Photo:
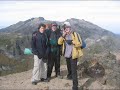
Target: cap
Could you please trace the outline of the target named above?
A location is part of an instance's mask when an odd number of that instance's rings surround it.
[[[57,26],[57,24],[58,23],[54,22],[53,21],[52,26]]]
[[[68,22],[64,22],[64,25],[66,26],[70,26],[72,25]]]

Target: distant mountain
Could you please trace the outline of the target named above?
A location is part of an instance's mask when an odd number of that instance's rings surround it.
[[[22,33],[23,35],[23,33],[26,34],[27,34],[33,30],[37,28],[37,26],[39,23],[44,21],[44,18],[42,17],[38,17],[40,18],[32,18],[25,21],[21,21],[15,24],[9,26],[9,27],[1,29],[0,32],[13,33]]]
[[[120,41],[119,43],[120,36],[115,34],[100,27],[90,22],[84,20],[84,19],[81,20],[79,19],[72,18],[70,19],[65,20],[68,21],[71,23],[72,27],[73,30],[79,33],[86,42],[87,44],[87,48],[95,48],[95,47],[101,50],[100,51],[100,52],[105,50],[111,51],[115,51],[119,49],[120,49]],[[1,29],[0,30],[1,37],[4,37],[8,40],[9,39],[13,39],[13,38],[17,40],[12,40],[13,41],[9,40],[8,42],[4,43],[3,44],[2,42],[3,46],[1,44],[1,47],[5,47],[6,44],[8,48],[11,50],[12,47],[12,52],[14,52],[13,48],[13,46],[16,52],[16,48],[19,48],[20,50],[18,53],[22,54],[20,52],[21,50],[22,52],[25,47],[30,47],[31,36],[32,32],[37,30],[39,24],[42,23],[51,23],[54,21],[46,20],[42,17],[37,17],[39,18],[32,18],[25,21],[21,21],[15,24],[11,25],[8,27]],[[63,22],[56,21],[60,27],[63,25]],[[0,38],[4,41],[3,42],[7,41],[5,40],[3,40],[3,38]],[[14,46],[12,42],[14,41]],[[11,44],[11,45],[8,44],[12,43]],[[8,36],[9,38],[7,38]]]
[[[86,38],[90,37],[95,39],[95,38],[97,39],[101,37],[102,36],[106,35],[110,35],[114,36],[116,34],[113,34],[113,33],[106,30],[90,22],[83,20],[85,19],[79,20],[80,19],[70,18],[72,19],[68,19],[65,21],[69,21],[71,24],[73,28],[73,30],[79,32],[82,36],[83,37],[86,39]],[[24,35],[25,34],[30,34],[37,29],[38,25],[41,23],[50,23],[53,21],[46,20],[42,17],[37,17],[39,18],[32,18],[25,21],[21,21],[15,24],[11,25],[10,26],[6,28],[0,29],[0,32],[11,33],[20,33]],[[63,22],[60,22],[56,21],[60,26],[61,24],[62,26]]]

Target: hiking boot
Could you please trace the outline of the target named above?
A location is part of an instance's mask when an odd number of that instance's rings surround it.
[[[47,78],[50,83],[50,79],[52,78]]]
[[[69,80],[72,80],[72,76],[70,76],[66,78]]]
[[[41,78],[41,82],[45,81],[44,80],[44,78]]]
[[[32,85],[37,85],[37,82],[32,82]]]
[[[59,77],[60,75],[60,73],[56,73],[55,77]]]
[[[44,82],[49,82],[50,81],[47,77],[47,79],[41,78],[41,81]]]
[[[62,79],[63,79],[63,76],[59,75],[58,74],[57,78]]]
[[[44,82],[49,82],[51,80],[47,79],[44,79]]]

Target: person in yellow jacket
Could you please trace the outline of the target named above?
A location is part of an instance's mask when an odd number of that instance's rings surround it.
[[[71,26],[69,22],[64,22],[64,29],[63,34],[58,40],[58,44],[61,45],[62,45],[62,54],[65,56],[67,65],[68,72],[67,79],[73,80],[73,85],[72,89],[74,90],[78,90],[78,85],[77,70],[77,59],[83,55],[82,48],[81,50],[82,42],[80,35],[77,33],[72,31]]]

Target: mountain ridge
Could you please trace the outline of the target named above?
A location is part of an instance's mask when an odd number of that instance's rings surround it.
[[[103,39],[106,43],[108,39],[111,45],[112,42],[113,45],[111,46],[117,46],[115,47],[120,48],[119,45],[120,43],[117,41],[120,39],[119,35],[117,35],[111,32],[100,27],[99,26],[92,23],[88,21],[86,21],[83,19],[82,19],[71,18],[64,21],[69,21],[71,25],[73,31],[75,31],[79,33],[80,33],[81,37],[82,35],[83,40],[88,41],[87,43],[95,42],[92,44],[94,44],[99,41],[103,41]],[[45,23],[45,24],[54,22],[55,21],[46,20],[42,17],[38,17],[36,18],[31,18],[27,20],[23,21],[19,21],[18,23],[11,25],[10,26],[3,29],[0,29],[0,31],[1,37],[6,35],[13,36],[17,37],[17,36],[22,38],[23,37],[28,37],[30,43],[30,39],[33,32],[37,30],[39,24],[41,23]],[[57,22],[59,26],[62,27],[62,26],[64,22],[62,22],[56,21],[56,24]],[[24,46],[29,46],[30,48],[30,45],[26,45]],[[21,43],[24,42],[23,40]],[[110,38],[111,40],[111,41],[109,40]],[[105,38],[106,36],[106,40]],[[92,45],[91,43],[90,45]]]
[[[9,32],[19,33],[26,34],[28,32],[33,33],[31,32],[37,30],[38,25],[41,23],[50,23],[54,21],[46,20],[42,17],[37,17],[39,18],[32,18],[24,21],[20,21],[15,24],[14,24],[2,29],[0,29],[0,32],[6,32],[11,33]],[[93,32],[94,34],[98,34],[102,35],[102,31],[104,34],[105,32],[108,33],[108,32],[112,34],[115,34],[111,32],[98,26],[99,25],[96,25],[88,21],[86,21],[83,19],[81,19],[71,18],[64,21],[69,21],[72,25],[73,29],[76,28],[75,31],[79,31],[77,29],[79,28],[80,29],[79,33],[80,32],[83,36],[85,31],[83,30],[89,29],[91,29],[86,31],[89,33]],[[63,22],[56,21],[61,27],[63,24]],[[98,32],[98,33],[96,32],[97,30]],[[78,26],[77,28],[75,27]]]

